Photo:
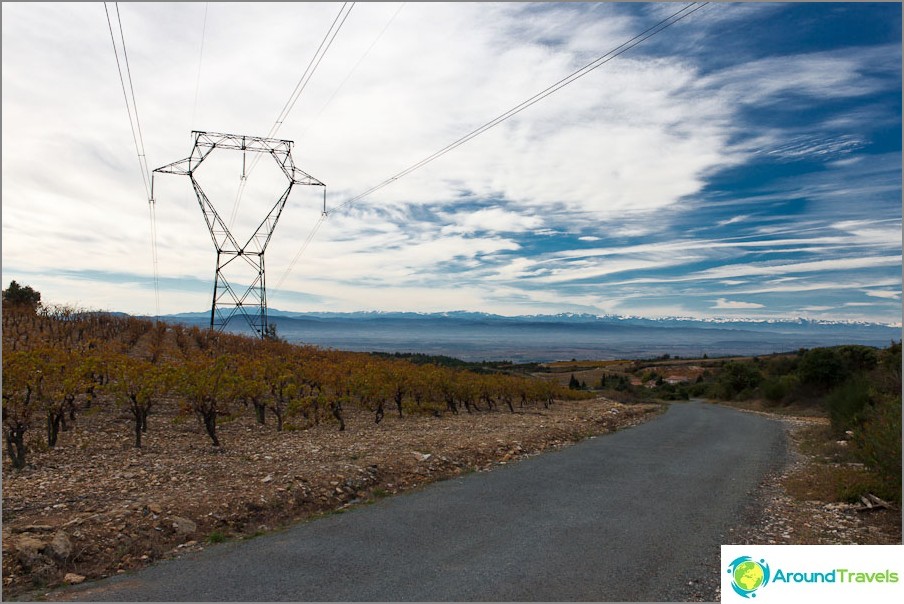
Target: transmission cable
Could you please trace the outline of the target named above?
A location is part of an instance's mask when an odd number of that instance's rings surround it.
[[[381,189],[435,160],[517,114],[564,87],[624,53],[704,7],[709,2],[704,2],[695,7],[696,3],[691,3],[653,26],[535,95],[424,159],[328,211],[329,214],[348,206]]]
[[[321,108],[312,121],[316,121],[317,116],[321,114],[343,88],[364,60],[384,35],[406,4],[403,1],[381,30],[335,90]],[[324,210],[318,220],[314,225],[289,265],[288,270],[282,274],[273,291],[278,291],[291,271],[307,249],[327,217],[325,199],[325,189],[324,191]]]
[[[124,77],[109,10],[105,1],[104,7],[110,33],[119,76],[125,101],[134,143],[138,157],[140,170],[147,196],[151,226],[151,245],[155,295],[156,317],[160,314],[158,265],[157,236],[155,206],[152,192],[150,171],[148,167],[140,124],[133,82],[131,76],[120,13],[118,3],[114,3],[122,47],[123,61],[125,65],[125,77]],[[126,91],[126,78],[128,82],[129,92]]]
[[[286,271],[282,275],[276,285],[275,290],[279,290],[291,271],[304,253],[325,221],[328,215],[326,212],[322,212],[320,217],[311,230],[302,245],[299,249]]]
[[[300,96],[313,76],[317,68],[354,7],[355,2],[345,2],[340,8],[329,29],[286,103],[283,107],[265,138],[274,138],[285,121]],[[229,227],[233,226],[248,178],[263,155],[256,153],[248,170],[243,172],[230,218]]]
[[[202,26],[201,39],[198,67],[196,79],[196,86],[190,124],[192,131],[194,128],[195,120],[200,88],[200,83],[202,70],[203,56],[206,34],[206,28],[209,3],[205,2],[204,14]]]
[[[294,268],[300,258],[323,223],[332,213],[347,207],[435,160],[517,114],[583,76],[608,62],[706,6],[709,2],[689,4],[629,40],[516,106],[436,152],[358,195],[329,210],[325,210],[284,273],[278,283],[282,284],[288,275]]]
[[[320,116],[350,79],[364,60],[382,38],[388,29],[398,16],[402,9],[405,7],[406,3],[402,2],[381,30],[355,64],[349,71],[343,80],[330,96],[315,116],[311,120],[312,124]],[[308,130],[302,131],[301,137]]]
[[[354,2],[347,2],[343,4],[311,61],[296,86],[290,98],[284,106],[266,138],[274,138],[312,77],[315,71],[336,37],[354,6]]]

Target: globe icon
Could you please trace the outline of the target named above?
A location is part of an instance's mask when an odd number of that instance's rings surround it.
[[[736,585],[745,591],[750,592],[754,591],[764,583],[765,575],[761,565],[752,560],[748,560],[737,565],[734,570],[733,578]]]

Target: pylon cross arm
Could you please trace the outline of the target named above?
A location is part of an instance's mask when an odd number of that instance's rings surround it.
[[[154,170],[154,172],[175,174],[180,175],[190,175],[192,171],[191,168],[191,164],[192,156],[172,163]]]
[[[287,173],[293,184],[320,186],[326,186],[322,182],[301,170],[297,168],[293,168],[293,172],[291,174]]]

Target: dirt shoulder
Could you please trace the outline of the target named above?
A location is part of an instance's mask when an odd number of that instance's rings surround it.
[[[829,483],[835,473],[827,470],[837,469],[841,464],[826,455],[825,444],[820,452],[814,451],[812,444],[813,434],[828,426],[828,418],[797,415],[784,415],[753,409],[741,409],[746,412],[757,413],[783,423],[789,437],[788,461],[779,472],[766,476],[760,485],[748,510],[736,529],[731,529],[727,543],[734,544],[793,545],[881,545],[902,543],[902,513],[899,507],[865,509],[863,504],[840,501],[830,495],[838,486]],[[698,585],[697,594],[701,601],[720,601],[720,569],[713,569],[711,576]]]
[[[757,404],[742,406],[731,404],[732,408],[770,418],[782,423],[788,435],[787,461],[779,471],[765,476],[752,496],[750,504],[734,528],[730,528],[724,544],[749,545],[878,545],[902,543],[902,511],[897,507],[864,510],[862,504],[843,502],[828,494],[838,486],[827,484],[827,470],[838,463],[825,455],[826,447],[820,452],[813,451],[813,434],[828,425],[828,418],[766,412]],[[717,556],[704,573],[689,580],[687,601],[716,602],[721,600],[721,570]]]
[[[828,494],[841,486],[823,483],[844,479],[826,470],[847,467],[856,471],[859,465],[837,461],[826,455],[813,452],[808,442],[813,431],[828,426],[828,418],[797,416],[786,416],[763,413],[784,423],[790,440],[789,462],[780,473],[763,482],[758,499],[758,517],[755,529],[739,537],[738,543],[785,544],[877,544],[900,544],[902,540],[902,514],[898,506],[866,508],[863,504],[835,500]],[[837,446],[849,446],[840,441]]]
[[[331,423],[304,430],[276,432],[274,424],[258,425],[248,416],[223,423],[218,430],[223,447],[213,448],[198,423],[172,411],[153,415],[141,449],[134,449],[129,418],[102,404],[79,417],[72,430],[62,433],[56,449],[31,451],[28,467],[18,472],[3,466],[3,597],[28,596],[30,590],[100,578],[139,567],[226,540],[256,536],[320,514],[331,513],[438,480],[488,468],[646,421],[663,409],[655,404],[625,405],[604,399],[557,402],[547,409],[542,407],[433,417],[424,415],[388,416],[378,425],[372,415],[357,411],[348,414],[344,433]]]

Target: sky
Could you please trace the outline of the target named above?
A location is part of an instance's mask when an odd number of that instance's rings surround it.
[[[851,320],[900,324],[902,313],[901,3],[711,3],[464,144],[352,203],[348,203],[632,39],[686,5],[679,3],[348,3],[346,17],[325,53],[322,45],[343,3],[108,3],[2,3],[2,279],[37,288],[45,303],[150,315],[210,309],[216,250],[189,177],[155,173],[153,221],[137,148],[152,170],[190,156],[193,130],[291,140],[294,164],[327,187],[294,185],[265,253],[268,305],[288,311],[478,311],[506,315],[582,313],[654,317]],[[266,156],[216,148],[194,174],[200,187],[240,241],[250,236],[289,185],[276,163]],[[116,59],[131,78],[133,94],[124,94]],[[133,100],[142,146],[132,136]]]

